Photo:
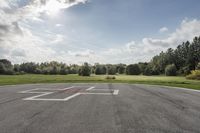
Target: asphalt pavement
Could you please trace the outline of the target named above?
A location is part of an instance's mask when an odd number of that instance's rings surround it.
[[[27,85],[5,86],[0,86],[0,133],[163,133],[200,133],[200,92],[189,90],[174,88],[157,86],[126,84],[101,84],[31,84]]]

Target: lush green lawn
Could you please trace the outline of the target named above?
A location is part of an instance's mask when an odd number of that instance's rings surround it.
[[[184,78],[186,77],[176,77],[156,76],[132,76],[122,75],[114,76],[117,78],[114,80],[107,80],[105,77],[107,76],[103,75],[99,76],[93,75],[89,77],[83,77],[76,75],[39,75],[28,74],[24,75],[0,75],[0,85],[11,85],[18,84],[37,83],[131,83],[144,84],[161,85],[172,86],[188,88],[195,89],[199,89],[200,91],[200,81],[192,80],[188,80]]]

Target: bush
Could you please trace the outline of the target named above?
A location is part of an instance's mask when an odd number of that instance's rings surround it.
[[[107,74],[111,75],[115,75],[117,72],[116,67],[114,66],[108,66],[107,69]]]
[[[190,72],[192,73],[185,77],[188,79],[200,80],[200,70],[194,70]]]
[[[37,67],[34,73],[37,74],[41,74],[42,72],[42,70],[38,68]]]
[[[90,76],[91,72],[91,69],[88,63],[84,63],[84,65],[82,65],[78,72],[79,74],[79,76]]]
[[[60,71],[58,67],[54,66],[50,68],[49,74],[53,75],[58,74],[59,74],[59,70]]]
[[[63,67],[60,71],[60,74],[63,75],[67,75],[68,74],[68,70],[64,68]]]
[[[14,75],[14,71],[11,69],[7,69],[4,74],[9,75]]]
[[[117,78],[114,76],[106,76],[106,79],[112,79],[113,80]]]
[[[124,74],[125,72],[125,65],[122,65],[118,66],[117,72],[119,73],[117,74]]]
[[[0,74],[13,75],[14,74],[13,67],[10,61],[5,59],[1,59],[0,62]]]
[[[97,75],[101,75],[101,68],[100,67],[96,67],[95,72],[93,72]]]
[[[14,66],[14,70],[15,72],[19,72],[20,70],[20,65],[16,64]]]
[[[177,70],[175,65],[173,64],[166,66],[165,71],[165,75],[168,76],[176,76],[176,72]]]
[[[196,70],[200,70],[200,61],[196,67]]]
[[[153,69],[152,67],[152,75],[159,75],[160,73],[158,69],[159,68],[154,67]]]
[[[149,67],[148,67],[144,69],[143,75],[150,76],[152,75],[152,69]]]
[[[131,64],[133,65],[128,65],[126,68],[126,73],[129,75],[138,75],[142,72],[141,71],[138,65],[136,64]]]
[[[96,68],[94,72],[97,76],[98,75],[106,74],[106,67],[104,66],[96,66]]]
[[[78,70],[78,75],[81,76],[82,75],[82,71],[80,67]]]
[[[178,71],[178,74],[182,74],[187,75],[191,74],[191,71],[189,66],[186,66],[182,68]]]
[[[0,74],[4,74],[5,73],[6,69],[4,64],[0,62]]]

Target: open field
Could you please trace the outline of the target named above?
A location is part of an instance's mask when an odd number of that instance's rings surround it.
[[[107,76],[103,75],[99,76],[95,75],[93,75],[89,77],[83,77],[76,75],[41,75],[28,74],[24,75],[0,75],[0,85],[8,85],[23,84],[42,83],[127,83],[146,84],[161,85],[170,86],[181,87],[195,89],[200,89],[200,81],[192,80],[188,80],[184,78],[186,77],[177,77],[155,76],[134,76],[120,75],[116,76],[116,79],[114,80],[108,80],[104,78]]]

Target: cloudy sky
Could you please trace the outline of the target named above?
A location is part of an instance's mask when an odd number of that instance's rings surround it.
[[[194,36],[200,36],[200,0],[0,0],[0,58],[6,58],[10,60],[14,63],[20,63],[30,61],[39,62],[50,61],[54,60],[67,63],[76,63],[80,64],[84,62],[95,63],[95,62],[104,63],[127,63],[127,64],[145,61],[149,61],[153,56],[170,47],[174,48],[179,44],[187,40],[192,40]]]

